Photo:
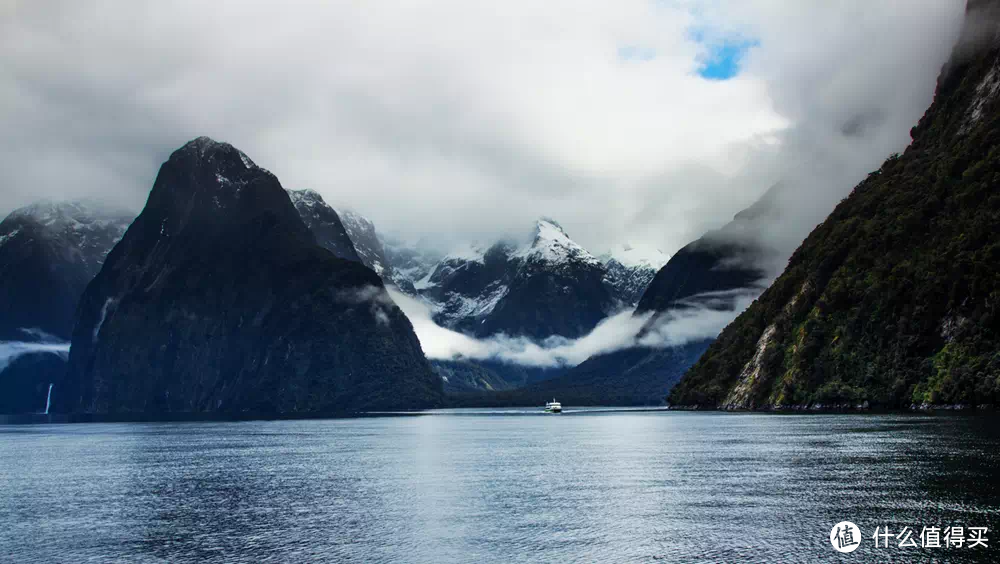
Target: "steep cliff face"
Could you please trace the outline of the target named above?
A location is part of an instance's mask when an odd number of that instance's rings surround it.
[[[902,155],[889,157],[880,170],[871,173],[804,241],[774,284],[725,330],[670,395],[670,404],[729,408],[764,408],[798,406],[870,405],[897,408],[918,404],[996,404],[1000,399],[1000,197],[1000,57],[996,24],[978,11],[970,21],[980,28],[989,22],[989,33],[980,33],[977,45],[961,44],[939,78],[934,102],[911,133],[913,141]],[[974,2],[970,6],[996,12],[997,2]]]
[[[200,137],[174,152],[160,170],[144,209],[111,253],[81,299],[70,355],[69,379],[76,385],[52,399],[61,410],[100,413],[230,412],[301,413],[428,407],[440,401],[441,385],[423,355],[409,321],[389,299],[378,276],[357,262],[339,259],[319,246],[276,178],[232,146]]]

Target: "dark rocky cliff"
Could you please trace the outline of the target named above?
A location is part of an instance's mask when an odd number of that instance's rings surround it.
[[[997,404],[1000,399],[1000,191],[1000,59],[996,21],[978,8],[995,13],[998,2],[971,2],[967,30],[977,28],[975,41],[961,43],[939,77],[934,102],[911,133],[912,143],[903,154],[890,157],[879,170],[870,174],[803,242],[773,285],[725,330],[670,395],[671,404],[742,409],[863,405],[897,408],[926,404]]]
[[[145,207],[82,296],[73,337],[69,373],[74,386],[53,399],[60,410],[106,413],[210,412],[284,414],[429,407],[439,403],[442,384],[425,359],[409,321],[389,299],[378,276],[357,262],[339,259],[319,246],[276,178],[231,146],[200,137],[174,152],[160,170]]]
[[[313,233],[318,243],[339,258],[362,262],[351,239],[348,234],[338,213],[326,203],[320,194],[312,190],[288,190],[289,196],[303,222],[308,226]]]

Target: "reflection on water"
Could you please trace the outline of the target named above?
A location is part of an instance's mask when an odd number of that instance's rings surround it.
[[[472,410],[419,416],[316,421],[0,426],[0,559],[19,561],[250,561],[441,562],[745,561],[762,562],[947,560],[957,562],[997,562],[1000,495],[1000,428],[993,417],[834,415],[774,415],[593,411],[552,416]],[[853,554],[837,554],[829,544],[830,527],[843,519],[855,522],[867,538],[876,527],[989,526],[990,549],[875,549],[869,537]]]

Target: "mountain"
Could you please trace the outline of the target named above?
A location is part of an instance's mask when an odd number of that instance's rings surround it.
[[[35,329],[68,341],[72,332],[77,303],[87,284],[99,271],[108,252],[121,237],[134,217],[127,212],[111,211],[95,203],[85,202],[62,203],[41,202],[11,212],[0,224],[0,340],[26,340],[22,329]]]
[[[516,386],[505,380],[503,376],[482,363],[460,360],[436,360],[431,363],[433,368],[441,377],[445,394],[460,394],[480,392],[488,392],[511,389]]]
[[[386,281],[392,281],[392,267],[385,255],[385,251],[376,231],[374,224],[367,218],[351,210],[340,210],[340,214],[346,231],[351,240],[358,255],[363,263]]]
[[[643,294],[657,273],[668,261],[669,257],[658,250],[644,251],[629,245],[621,245],[601,257],[606,272],[604,282],[613,298],[624,307],[635,307]]]
[[[422,290],[426,288],[428,278],[443,257],[440,253],[419,244],[411,245],[395,239],[381,239],[384,251],[384,255],[391,267],[392,280],[400,290],[414,297]]]
[[[482,406],[505,405],[536,406],[556,397],[565,405],[584,406],[627,406],[660,405],[668,391],[681,377],[686,369],[695,363],[710,343],[712,339],[702,339],[678,346],[661,348],[635,347],[593,357],[561,374],[512,390],[502,390],[498,393],[455,398],[464,406]]]
[[[670,394],[671,405],[754,409],[864,405],[898,409],[916,405],[959,404],[969,406],[1000,403],[1000,241],[1000,99],[1000,49],[995,36],[998,2],[970,2],[966,31],[989,26],[990,33],[975,44],[962,40],[939,76],[934,101],[911,132],[912,142],[902,155],[892,155],[880,169],[868,175],[802,243],[772,286],[725,330]]]
[[[437,305],[436,323],[480,338],[500,334],[542,339],[555,335],[572,338],[585,335],[618,306],[605,284],[606,270],[600,261],[571,239],[554,220],[542,219],[536,222],[534,236],[524,245],[501,241],[486,249],[474,247],[444,257],[427,277],[416,285],[420,294]]]
[[[64,387],[66,372],[66,355],[79,299],[87,284],[99,270],[108,252],[124,233],[132,219],[131,213],[113,210],[94,202],[40,202],[11,212],[0,224],[0,413],[44,412],[50,386]]]
[[[392,285],[409,295],[416,295],[411,277],[413,273],[410,269],[403,273],[397,273],[372,222],[363,216],[351,210],[343,210],[339,212],[325,202],[321,195],[314,191],[307,190],[288,190],[289,195],[301,218],[315,235],[320,245],[333,253],[337,257],[360,262],[380,276],[384,283]],[[397,257],[402,261],[404,257]]]
[[[300,217],[314,235],[320,245],[328,250],[337,257],[358,262],[362,261],[337,212],[325,202],[321,195],[314,191],[307,190],[288,190],[287,192]]]
[[[706,312],[720,312],[723,316],[739,307],[740,300],[759,293],[767,273],[760,264],[768,260],[772,252],[752,236],[770,222],[777,221],[777,213],[771,206],[759,202],[735,216],[731,222],[687,245],[671,257],[657,273],[643,294],[633,315],[650,317],[637,339],[638,346],[595,356],[555,377],[500,396],[502,402],[532,405],[553,396],[570,405],[657,405],[710,345],[713,336],[690,336],[673,342],[667,329],[680,316],[701,316]]]
[[[276,178],[234,147],[201,137],[176,150],[161,167],[145,206],[81,297],[69,361],[69,380],[74,387],[52,397],[59,410],[95,413],[209,413],[308,414],[362,410],[420,408],[436,405],[441,399],[441,379],[431,370],[408,320],[392,302],[377,275],[357,262],[341,259],[319,245]]]
[[[615,309],[616,304],[604,284],[605,272],[601,262],[571,239],[556,221],[544,219],[537,221],[534,239],[531,244],[508,255],[511,265],[515,267],[505,292],[498,296],[491,312],[476,329],[475,334],[485,336],[500,333],[543,339],[553,335],[575,338],[585,335]]]
[[[463,252],[449,254],[442,259],[424,279],[415,284],[421,296],[435,304],[434,321],[440,325],[470,334],[476,334],[496,307],[497,303],[509,290],[510,281],[516,273],[517,266],[511,259],[513,248],[504,243],[498,243],[487,250],[471,247]]]

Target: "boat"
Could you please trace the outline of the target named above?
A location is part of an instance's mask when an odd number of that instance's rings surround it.
[[[561,413],[562,409],[561,403],[559,403],[554,398],[551,402],[547,402],[545,406],[545,413]]]

